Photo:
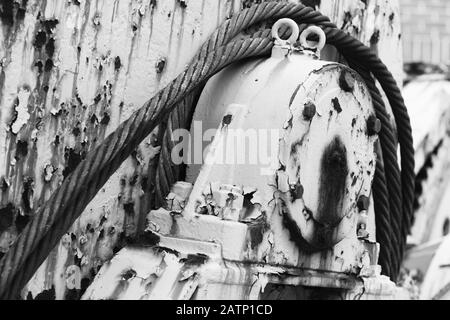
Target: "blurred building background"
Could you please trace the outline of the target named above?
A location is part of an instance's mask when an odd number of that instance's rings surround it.
[[[404,60],[406,63],[413,62],[421,62],[437,64],[449,64],[450,60],[450,0],[429,0],[425,1],[413,0],[399,0],[403,32]]]
[[[404,266],[415,283],[420,286],[419,297],[423,299],[450,299],[450,167],[450,0],[399,0],[402,25],[402,34],[405,80],[403,94],[411,119],[416,157],[416,181],[415,220],[408,242],[410,247],[404,261]]]

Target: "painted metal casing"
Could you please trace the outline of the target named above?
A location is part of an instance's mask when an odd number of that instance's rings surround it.
[[[155,299],[271,299],[273,294],[294,298],[290,291],[300,289],[296,298],[310,298],[318,294],[329,299],[336,295],[350,299],[392,299],[399,293],[394,283],[380,274],[373,210],[369,200],[376,161],[375,147],[379,125],[375,118],[369,93],[363,82],[355,72],[340,64],[318,60],[318,54],[278,41],[270,58],[248,61],[230,66],[208,82],[198,103],[188,141],[175,148],[178,153],[182,148],[184,160],[188,162],[187,181],[174,184],[165,208],[149,212],[147,219],[147,233],[154,240],[151,248],[127,248],[118,253],[108,266],[104,266],[83,299]],[[272,155],[271,162],[260,155],[262,149]],[[251,160],[255,150],[258,155],[255,163]],[[228,143],[242,138],[241,144]],[[212,128],[218,128],[212,140]],[[275,133],[275,138],[263,139]]]
[[[340,64],[320,60],[307,53],[293,53],[287,48],[276,46],[271,58],[249,61],[231,66],[209,81],[199,101],[191,130],[193,148],[184,153],[194,164],[188,166],[187,181],[195,185],[182,215],[168,218],[165,212],[157,211],[150,214],[149,219],[162,234],[205,241],[213,239],[222,245],[225,259],[268,263],[272,264],[357,274],[363,266],[377,265],[377,250],[374,238],[374,221],[368,217],[369,201],[358,207],[358,201],[370,198],[376,159],[374,148],[377,137],[371,130],[370,123],[374,116],[370,96],[363,82],[355,72]],[[211,128],[219,128],[212,143],[205,142],[199,152],[207,154],[204,163],[198,163],[198,144]],[[271,153],[270,163],[262,163],[261,152]],[[233,139],[241,140],[242,144],[237,143],[229,148]],[[276,150],[269,151],[274,137]],[[242,150],[248,153],[243,158]]]

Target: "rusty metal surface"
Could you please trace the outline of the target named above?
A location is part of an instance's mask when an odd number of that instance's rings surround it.
[[[374,147],[377,137],[372,135],[367,124],[373,113],[367,89],[355,73],[341,65],[320,60],[301,54],[293,54],[287,57],[274,49],[272,58],[255,61],[229,67],[209,82],[200,99],[191,129],[193,144],[197,144],[208,130],[216,127],[220,130],[209,147],[203,146],[210,153],[204,159],[214,159],[215,163],[192,164],[187,167],[187,180],[195,185],[189,198],[180,196],[185,202],[178,211],[171,206],[166,210],[153,211],[148,215],[149,230],[167,236],[206,241],[213,239],[222,246],[224,259],[350,273],[356,275],[364,268],[376,263],[377,258],[369,248],[374,241],[374,224],[368,221],[369,202],[370,192],[376,162]],[[243,149],[229,148],[228,139],[235,139],[234,132],[250,133],[254,130],[278,130],[282,131],[276,137],[275,153],[269,155],[275,163],[228,162],[221,155],[241,155],[250,161],[253,152],[266,153],[258,148],[254,149],[249,144],[261,146],[261,141],[249,140]],[[305,112],[314,104],[314,112],[305,118]],[[361,237],[360,230],[363,218],[366,235]],[[196,150],[185,150],[184,154],[195,155]],[[200,130],[196,126],[200,121],[204,125]],[[222,153],[221,142],[227,149]],[[344,87],[342,76],[347,78]],[[229,203],[230,194],[235,199]],[[368,248],[363,244],[368,239]],[[243,137],[252,139],[250,134]],[[167,200],[173,201],[176,195]]]
[[[0,58],[1,62],[0,83],[0,149],[1,202],[0,217],[0,254],[7,251],[27,222],[34,209],[42,203],[90,150],[131,113],[182,69],[202,42],[227,16],[241,7],[241,1],[146,1],[138,0],[116,1],[87,0],[83,1],[34,0],[22,1],[6,0],[2,8],[2,26],[0,30]],[[55,298],[77,298],[81,291],[92,279],[101,265],[110,259],[117,250],[144,225],[144,216],[152,204],[148,202],[148,191],[152,182],[147,178],[153,156],[158,152],[154,137],[150,137],[111,179],[40,269],[24,293],[24,297],[35,297],[41,293],[55,292]],[[383,0],[368,1],[365,8],[359,0],[325,2],[321,4],[322,11],[365,42],[370,43],[389,59],[385,61],[394,68],[398,61],[391,53],[392,47],[399,48],[399,22],[393,18],[387,26],[382,18],[386,14],[396,17],[397,5]],[[73,279],[80,279],[80,285],[73,285]],[[373,24],[374,31],[362,27]]]
[[[218,256],[208,258],[201,254],[189,254],[161,247],[149,248],[125,248],[107,265],[103,266],[92,285],[83,296],[83,300],[139,300],[162,299],[187,300],[227,300],[231,298],[242,300],[300,300],[313,299],[382,300],[407,299],[407,294],[384,276],[375,276],[363,278],[329,272],[291,268],[274,267],[267,265],[245,264],[221,260]],[[174,249],[187,248],[182,243]],[[197,243],[190,247],[196,251]]]

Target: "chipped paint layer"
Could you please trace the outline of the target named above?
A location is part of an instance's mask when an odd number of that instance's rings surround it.
[[[17,104],[14,111],[14,118],[11,125],[11,132],[16,135],[17,135],[24,125],[25,126],[28,122],[30,116],[28,112],[28,100],[31,94],[29,90],[24,88],[19,91],[17,98]]]
[[[204,120],[203,133],[192,128],[193,140],[198,141],[196,134],[202,134],[215,125],[220,130],[211,144],[203,165],[188,165],[187,178],[194,186],[182,214],[174,214],[164,210],[152,211],[149,215],[150,230],[168,236],[206,241],[213,239],[222,246],[224,259],[331,271],[357,275],[361,269],[376,262],[377,256],[374,240],[374,225],[368,222],[369,205],[361,206],[356,205],[364,196],[369,200],[376,161],[374,147],[377,137],[367,133],[367,121],[373,114],[367,88],[353,71],[339,64],[317,60],[301,54],[281,55],[274,54],[272,58],[254,61],[229,67],[209,81],[198,103],[194,121]],[[281,130],[275,145],[275,167],[254,163],[233,164],[209,161],[207,159],[221,159],[220,154],[236,154],[234,149],[223,150],[221,143],[228,147],[224,141],[238,130]],[[342,72],[349,73],[354,83],[354,89],[351,93],[340,88],[340,80]],[[313,119],[304,119],[305,107],[315,104]],[[367,233],[365,237],[359,235],[362,224]],[[239,152],[246,154],[252,149],[248,147]],[[338,111],[336,101],[342,106]],[[252,141],[254,145],[261,141]],[[373,210],[370,214],[373,222]]]
[[[203,278],[194,298],[203,299],[225,299],[224,292],[235,299],[261,298],[260,292],[272,292],[272,285],[280,285],[281,291],[294,287],[306,298],[313,298],[315,294],[327,299],[334,297],[360,299],[364,296],[373,299],[394,298],[400,291],[388,278],[381,276],[381,267],[377,265],[379,246],[370,239],[368,214],[374,215],[373,210],[369,212],[371,187],[375,169],[376,124],[368,91],[360,78],[349,69],[339,64],[317,60],[303,53],[280,54],[281,46],[275,46],[271,58],[248,62],[227,68],[208,82],[200,98],[194,118],[191,134],[202,134],[195,126],[195,120],[218,126],[218,131],[206,152],[204,165],[188,165],[187,175],[194,188],[173,188],[165,209],[154,210],[147,216],[148,232],[163,237],[217,244],[221,247],[221,260],[209,263],[195,271]],[[277,166],[267,168],[263,175],[261,163],[223,163],[221,154],[235,154],[233,147],[225,142],[237,130],[273,129],[281,129],[276,148]],[[186,203],[182,211],[169,211],[174,199],[179,203]],[[343,73],[352,87],[342,85]],[[277,282],[275,274],[283,274],[281,283]],[[172,245],[166,249],[177,252],[177,245]],[[294,275],[286,281],[286,273]],[[254,270],[256,265],[260,267],[259,273]],[[248,148],[240,151],[247,154]],[[264,272],[265,267],[272,271]]]
[[[171,250],[157,246],[150,248],[137,247],[124,249],[107,265],[103,266],[92,284],[83,297],[84,300],[190,300],[229,300],[230,298],[242,300],[303,300],[310,299],[385,300],[408,299],[407,292],[398,288],[386,277],[380,276],[377,272],[358,278],[352,276],[321,271],[307,270],[225,261],[219,258],[206,259],[200,254],[186,255],[176,250],[182,247],[186,248],[186,244],[180,244]],[[198,243],[191,243],[190,250],[197,250]]]
[[[49,0],[6,0],[7,10],[2,10],[0,36],[0,170],[1,196],[0,221],[5,227],[0,230],[0,256],[8,250],[28,221],[35,208],[45,201],[86,155],[124,120],[181,71],[202,43],[220,23],[244,5],[250,5],[253,1],[223,0],[185,1],[123,0],[73,0],[69,1]],[[102,265],[144,228],[145,215],[152,206],[151,183],[148,178],[151,167],[150,160],[160,151],[154,134],[144,142],[107,183],[33,278],[22,296],[35,298],[43,292],[58,299],[79,297]],[[398,47],[398,23],[387,26],[382,18],[385,11],[397,10],[396,5],[384,0],[366,1],[367,8],[362,8],[359,0],[334,0],[320,3],[322,11],[336,21],[343,21],[347,10],[355,20],[343,27],[368,43],[370,36],[357,33],[351,25],[364,25],[364,21],[376,11],[375,25],[380,31],[380,53],[389,65],[397,64],[391,53],[393,41]]]

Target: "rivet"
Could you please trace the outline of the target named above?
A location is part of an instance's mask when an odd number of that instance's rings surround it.
[[[307,102],[304,106],[303,112],[303,116],[305,120],[309,121],[310,120],[315,116],[316,112],[316,106],[311,102]]]
[[[378,134],[381,130],[381,126],[382,128],[381,121],[373,115],[369,117],[369,118],[367,121],[367,132],[369,136],[372,136]]]

